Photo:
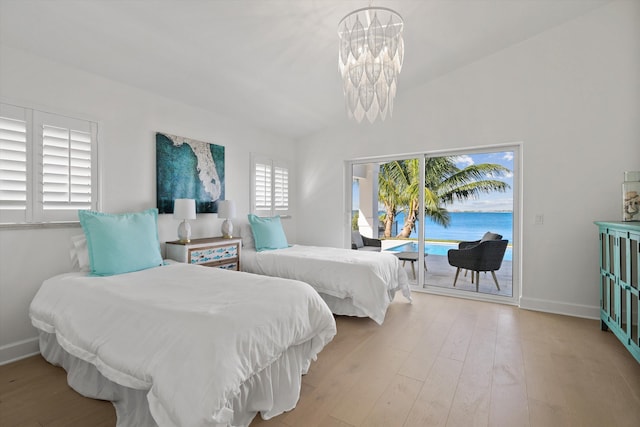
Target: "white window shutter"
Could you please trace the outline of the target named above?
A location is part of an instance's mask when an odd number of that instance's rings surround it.
[[[271,179],[272,169],[270,164],[266,164],[263,162],[255,162],[255,176],[254,183],[255,187],[254,206],[256,211],[266,211],[270,210],[272,201],[271,192],[272,181]]]
[[[0,109],[0,222],[14,222],[18,223],[27,222],[29,211],[28,207],[31,182],[28,172],[29,168],[30,153],[28,141],[30,136],[28,124],[29,112],[24,108],[1,104]]]
[[[35,223],[65,221],[78,221],[77,209],[98,209],[97,184],[97,123],[12,105],[0,103],[0,223]]]
[[[289,187],[288,168],[281,166],[274,166],[274,202],[273,207],[277,215],[284,215],[288,214],[289,208]]]
[[[34,112],[34,125],[38,137],[41,141],[39,152],[40,166],[37,171],[38,192],[36,201],[39,208],[35,212],[39,217],[35,219],[40,222],[61,221],[77,221],[77,209],[96,209],[94,192],[96,180],[95,146],[97,127],[95,123],[47,113]]]
[[[289,215],[289,169],[283,162],[275,161],[270,158],[252,155],[251,160],[252,168],[251,185],[251,212],[257,215],[262,216]]]

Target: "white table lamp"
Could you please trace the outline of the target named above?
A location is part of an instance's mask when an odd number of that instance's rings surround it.
[[[231,218],[235,217],[236,213],[235,208],[235,202],[228,200],[223,200],[218,202],[218,218],[226,218],[221,227],[221,231],[224,238],[232,238],[233,230],[233,225],[230,219]]]
[[[173,217],[176,219],[183,220],[178,227],[178,238],[181,243],[186,243],[190,242],[191,232],[191,227],[187,220],[196,219],[195,199],[175,199]]]

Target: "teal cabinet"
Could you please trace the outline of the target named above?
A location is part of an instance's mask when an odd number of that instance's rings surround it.
[[[639,363],[640,361],[640,340],[638,326],[640,321],[639,302],[640,223],[634,222],[595,222],[599,230],[600,252],[600,301],[601,323],[602,330],[611,330],[625,346]]]

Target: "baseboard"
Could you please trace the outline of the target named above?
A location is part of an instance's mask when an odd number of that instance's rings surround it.
[[[600,310],[599,306],[590,306],[578,304],[565,303],[554,301],[525,297],[520,297],[520,308],[524,309],[572,316],[591,319],[600,319]]]
[[[39,348],[38,337],[29,339],[6,345],[0,347],[0,365],[7,364],[39,353]]]

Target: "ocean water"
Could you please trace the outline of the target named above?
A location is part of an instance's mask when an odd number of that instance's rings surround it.
[[[430,240],[445,240],[468,241],[478,240],[488,231],[495,233],[500,234],[511,243],[513,242],[513,214],[510,212],[453,212],[449,214],[451,219],[450,225],[446,228],[435,223],[427,218],[425,225],[425,239]],[[404,224],[404,213],[400,213],[396,218],[395,231],[394,229],[394,237]],[[410,238],[418,238],[417,231],[415,230],[411,233]]]

